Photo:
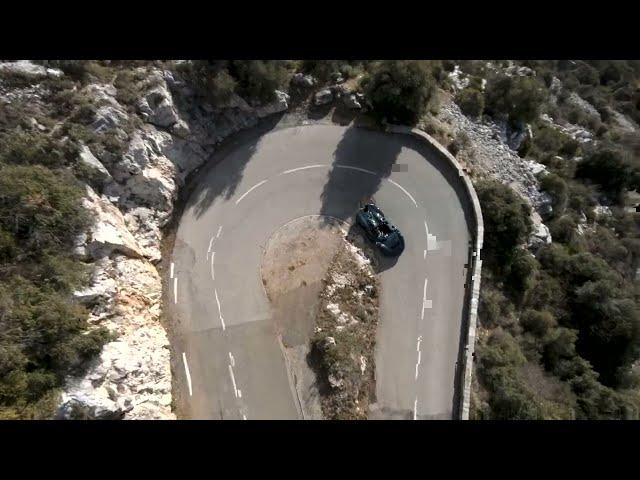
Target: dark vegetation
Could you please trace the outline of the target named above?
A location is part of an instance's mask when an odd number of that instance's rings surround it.
[[[624,208],[627,193],[639,187],[640,165],[637,142],[625,135],[613,121],[612,108],[637,119],[638,103],[632,112],[628,103],[637,97],[638,66],[636,62],[578,62],[574,65],[557,62],[522,62],[537,71],[536,77],[523,77],[516,89],[509,77],[487,82],[485,113],[519,122],[531,122],[535,137],[518,153],[544,163],[551,173],[540,177],[541,189],[551,194],[553,210],[545,220],[555,242],[533,250],[535,256],[522,247],[529,233],[527,208],[509,188],[496,182],[481,181],[477,185],[485,222],[484,264],[479,315],[482,332],[475,351],[478,386],[473,396],[474,418],[515,419],[569,418],[596,419],[640,418],[640,378],[633,366],[640,356],[640,291],[635,276],[640,263],[640,216]],[[581,144],[537,118],[546,111],[558,122],[569,121],[594,131],[597,144]],[[601,118],[594,120],[567,100],[571,92],[576,92],[598,110]],[[565,85],[554,103],[536,91],[541,84],[548,90],[555,75]],[[598,215],[594,209],[597,204],[610,205],[611,215]],[[513,98],[525,98],[515,109]],[[469,95],[459,94],[458,100],[464,103]],[[476,74],[488,74],[477,67]]]
[[[274,99],[274,90],[285,88],[292,73],[295,68],[295,62],[278,60],[200,60],[179,64],[178,69],[196,88],[201,95],[214,104],[223,103],[236,93],[252,104],[267,103]]]
[[[123,148],[127,139],[95,134],[89,126],[98,107],[84,93],[81,87],[94,81],[117,81],[119,94],[128,95],[131,101],[122,100],[124,105],[133,102],[135,79],[122,68],[100,62],[77,61],[49,62],[49,66],[64,69],[65,77],[44,79],[22,78],[20,87],[5,77],[1,80],[4,87],[25,88],[39,84],[42,100],[36,103],[18,99],[10,103],[0,102],[0,418],[50,418],[58,400],[58,392],[67,375],[81,372],[88,360],[100,352],[102,345],[111,337],[105,329],[88,329],[86,309],[74,301],[72,292],[87,285],[90,269],[71,255],[75,238],[91,221],[80,202],[86,191],[79,180],[90,181],[93,173],[78,163],[78,153],[81,142],[92,146],[92,150],[116,152]],[[134,125],[122,125],[125,134]]]

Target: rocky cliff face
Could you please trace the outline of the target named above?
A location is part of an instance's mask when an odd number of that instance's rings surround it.
[[[178,191],[188,174],[205,162],[224,138],[242,129],[255,125],[259,119],[288,108],[288,95],[277,91],[275,102],[256,108],[251,107],[239,97],[232,97],[225,106],[217,109],[196,102],[189,87],[169,71],[153,71],[145,83],[149,86],[137,103],[137,114],[144,122],[132,134],[123,154],[93,152],[86,147],[81,150],[81,161],[94,169],[105,185],[101,195],[88,186],[84,206],[93,213],[95,224],[77,240],[75,255],[93,264],[94,270],[91,284],[87,289],[75,292],[75,297],[91,310],[90,323],[95,326],[104,326],[116,334],[116,339],[108,344],[82,377],[68,379],[59,410],[59,418],[172,419],[169,344],[167,335],[160,322],[162,288],[161,279],[154,265],[161,260],[162,227],[170,220]],[[117,100],[115,86],[91,84],[85,90],[101,104],[91,125],[96,133],[110,132],[121,138],[127,138],[122,127],[131,120],[131,115]]]

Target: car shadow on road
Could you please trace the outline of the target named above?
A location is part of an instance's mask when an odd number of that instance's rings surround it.
[[[370,200],[379,189],[382,181],[390,175],[394,164],[402,148],[402,142],[394,141],[381,141],[381,133],[353,127],[346,130],[335,151],[331,169],[329,173],[321,195],[321,215],[336,217],[346,221],[353,220],[358,209]]]

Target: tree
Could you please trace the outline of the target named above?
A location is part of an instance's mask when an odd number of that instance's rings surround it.
[[[496,181],[482,181],[477,184],[476,188],[481,205],[484,223],[484,251],[485,255],[501,262],[507,262],[511,261],[516,247],[526,241],[531,231],[530,208],[511,188]]]
[[[427,62],[423,61],[385,61],[378,65],[373,74],[364,84],[365,94],[373,109],[374,114],[381,118],[385,118],[392,123],[415,124],[422,115],[426,112],[428,104],[435,90],[435,81]]]
[[[532,121],[538,117],[539,111],[541,106],[545,100],[544,89],[537,79],[530,77],[518,76],[512,77],[504,75],[497,75],[488,79],[485,92],[485,98],[487,109],[492,113],[502,114],[506,115],[511,123],[528,122]]]
[[[580,162],[575,175],[579,178],[587,178],[593,182],[600,185],[606,193],[614,197],[618,197],[629,185],[634,179],[637,173],[623,157],[619,151],[610,148],[594,151]]]
[[[288,72],[285,61],[279,60],[233,60],[230,66],[230,72],[237,81],[238,89],[243,97],[265,103],[274,100],[275,96],[275,90],[282,87],[287,80]]]
[[[469,87],[462,90],[456,97],[456,101],[463,113],[473,118],[477,118],[481,116],[484,110],[485,102],[483,93],[479,90],[474,88]]]

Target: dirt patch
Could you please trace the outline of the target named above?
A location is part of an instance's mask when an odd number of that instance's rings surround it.
[[[273,309],[273,316],[277,331],[281,338],[283,349],[302,412],[305,419],[322,419],[320,396],[315,374],[308,364],[310,341],[314,333],[315,317],[323,285],[322,281],[337,250],[341,247],[347,226],[338,220],[317,216],[309,216],[293,220],[276,231],[268,241],[262,261],[262,281]]]

